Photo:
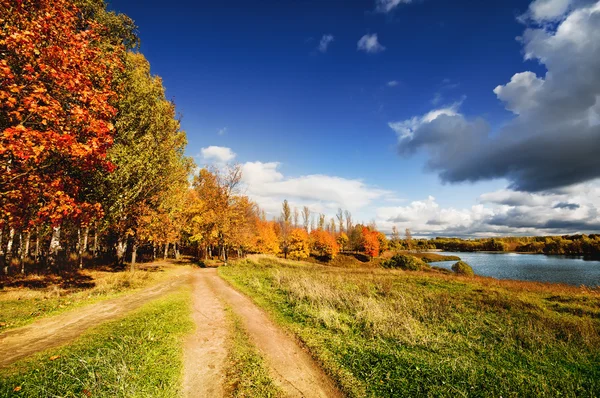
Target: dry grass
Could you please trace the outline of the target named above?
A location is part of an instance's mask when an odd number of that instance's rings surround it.
[[[412,396],[431,395],[519,396],[596,395],[600,394],[600,290],[561,285],[497,280],[490,278],[467,278],[435,273],[394,271],[374,269],[320,267],[263,258],[220,269],[221,274],[270,310],[299,336],[350,396]]]
[[[176,267],[172,264],[165,261],[142,267],[134,272],[124,271],[119,272],[96,270],[84,270],[59,276],[55,275],[36,275],[18,276],[6,282],[4,287],[0,289],[0,330],[22,326],[44,316],[55,314],[78,306],[95,302],[149,286],[164,280]]]

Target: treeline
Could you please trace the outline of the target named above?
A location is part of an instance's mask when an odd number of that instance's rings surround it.
[[[600,255],[600,234],[594,234],[586,235],[584,234],[576,235],[551,236],[529,237],[505,237],[497,238],[465,240],[456,238],[448,238],[438,237],[430,241],[435,248],[447,251],[462,251],[466,252],[483,251],[507,251],[550,254],[561,255]]]
[[[389,247],[387,238],[372,225],[354,225],[351,214],[340,209],[336,217],[329,220],[322,214],[314,214],[307,208],[292,210],[285,200],[279,220],[271,220],[246,196],[240,194],[241,169],[237,166],[197,170],[191,159],[184,157],[186,141],[173,103],[167,99],[161,79],[151,74],[149,63],[139,51],[135,24],[127,16],[108,11],[103,0],[0,0],[0,181],[0,264],[5,274],[41,270],[58,271],[65,267],[111,262],[121,266],[127,260],[134,268],[136,261],[179,256],[183,251],[200,259],[220,257],[226,262],[230,255],[242,256],[248,253],[268,253],[299,259],[312,255],[323,260],[333,259],[340,250],[361,251],[373,257]]]
[[[151,74],[149,63],[139,51],[135,24],[127,16],[107,11],[104,0],[0,0],[0,176],[0,256],[5,274],[11,265],[25,272],[25,265],[42,264],[51,268],[71,260],[82,264],[86,256],[112,258],[122,263],[129,246],[135,263],[136,245],[150,240],[157,246],[178,242],[177,216],[188,186],[188,177],[193,164],[183,153],[186,143],[173,103],[166,98],[161,79]],[[157,220],[164,226],[159,233],[153,228]]]

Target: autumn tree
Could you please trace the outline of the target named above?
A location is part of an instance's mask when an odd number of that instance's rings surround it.
[[[281,248],[284,254],[284,257],[287,258],[289,241],[289,234],[291,227],[291,210],[287,199],[282,202],[282,211],[280,220],[281,224],[280,234]]]
[[[311,216],[311,212],[309,208],[310,207],[304,206],[302,210],[302,214],[303,226],[306,232],[307,231],[308,233],[310,221]]]
[[[344,232],[344,217],[343,210],[340,208],[338,208],[338,210],[336,214],[337,222],[338,222],[339,230],[340,233]]]
[[[345,250],[347,247],[349,240],[349,239],[346,233],[345,232],[341,232],[337,238],[336,241],[338,244],[341,250]]]
[[[311,245],[311,250],[313,254],[319,258],[327,260],[333,259],[337,255],[339,251],[339,247],[333,235],[326,231],[322,229],[318,229],[311,231],[310,235]]]
[[[310,253],[310,246],[309,235],[304,229],[296,228],[291,231],[289,235],[288,254],[290,258],[298,260],[304,259],[308,257]]]
[[[405,244],[409,251],[412,250],[412,236],[411,232],[409,228],[406,228],[405,231]]]
[[[252,250],[257,253],[270,254],[276,255],[280,252],[279,241],[274,227],[274,223],[264,220],[256,220],[256,233]]]
[[[60,227],[67,220],[83,226],[93,218],[102,217],[102,205],[89,194],[90,182],[97,171],[110,172],[115,168],[106,155],[114,140],[113,120],[116,114],[117,84],[116,77],[121,69],[124,49],[120,44],[103,42],[101,34],[103,30],[99,23],[85,17],[70,0],[0,0],[0,7],[0,163],[3,170],[0,174],[0,211],[10,229],[29,231],[35,224],[46,223],[52,226],[53,234],[49,250],[53,259],[60,248]]]
[[[379,256],[380,245],[379,238],[378,239],[379,234],[378,232],[370,229],[370,228],[363,226],[361,233],[361,248],[363,252],[367,254],[371,258]]]

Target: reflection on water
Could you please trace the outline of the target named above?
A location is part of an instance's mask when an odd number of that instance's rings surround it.
[[[600,259],[568,256],[508,253],[469,253],[465,252],[457,253],[442,252],[439,254],[456,255],[471,266],[477,275],[488,276],[503,279],[513,279],[544,282],[565,283],[575,285],[600,286]],[[431,264],[450,269],[454,261],[448,261]]]

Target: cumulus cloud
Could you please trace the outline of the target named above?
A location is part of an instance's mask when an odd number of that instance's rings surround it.
[[[223,164],[231,161],[237,156],[231,149],[227,147],[214,146],[210,146],[201,149],[201,156],[204,161],[208,163]]]
[[[379,43],[377,34],[366,34],[361,37],[357,43],[357,50],[366,52],[367,53],[376,53],[384,51],[386,48]]]
[[[395,80],[391,80],[386,83],[386,85],[390,87],[394,87],[398,85],[399,83],[399,82]]]
[[[487,122],[481,118],[467,118],[454,106],[438,109],[421,116],[388,124],[397,133],[399,140],[398,149],[401,154],[410,154],[421,149],[428,153],[427,168],[437,172],[444,182],[475,181],[500,178],[507,178],[512,189],[533,192],[555,189],[592,180],[600,176],[600,61],[600,1],[575,3],[557,0],[536,0],[531,4],[529,26],[520,39],[524,48],[525,59],[538,61],[548,69],[544,77],[528,71],[515,74],[508,83],[496,87],[493,92],[515,116],[509,123],[493,134]],[[549,20],[557,22],[553,24],[542,23]]]
[[[376,0],[376,11],[378,12],[387,13],[391,11],[399,5],[402,4],[408,4],[412,2],[412,0]]]
[[[529,7],[529,16],[533,19],[539,22],[556,20],[562,17],[568,10],[573,0],[534,0]]]
[[[327,52],[328,48],[330,45],[334,40],[334,36],[330,34],[326,34],[321,37],[318,47],[318,50],[323,53]]]
[[[406,206],[382,207],[377,210],[377,225],[389,233],[393,225],[399,229],[410,228],[416,236],[466,236],[529,235],[543,235],[573,233],[597,233],[600,229],[600,183],[595,181],[590,183],[580,184],[556,192],[534,193],[521,192],[505,189],[480,195],[479,204],[466,209],[444,208],[439,205],[434,197],[429,197],[425,200],[415,201]]]
[[[369,186],[360,180],[343,178],[335,176],[316,174],[297,177],[285,177],[278,169],[281,165],[277,162],[258,162],[248,162],[242,165],[242,181],[249,197],[254,200],[264,209],[268,212],[275,215],[279,213],[283,199],[288,199],[292,205],[297,206],[308,205],[313,211],[333,214],[338,207],[352,211],[356,211],[389,194],[390,192]]]

